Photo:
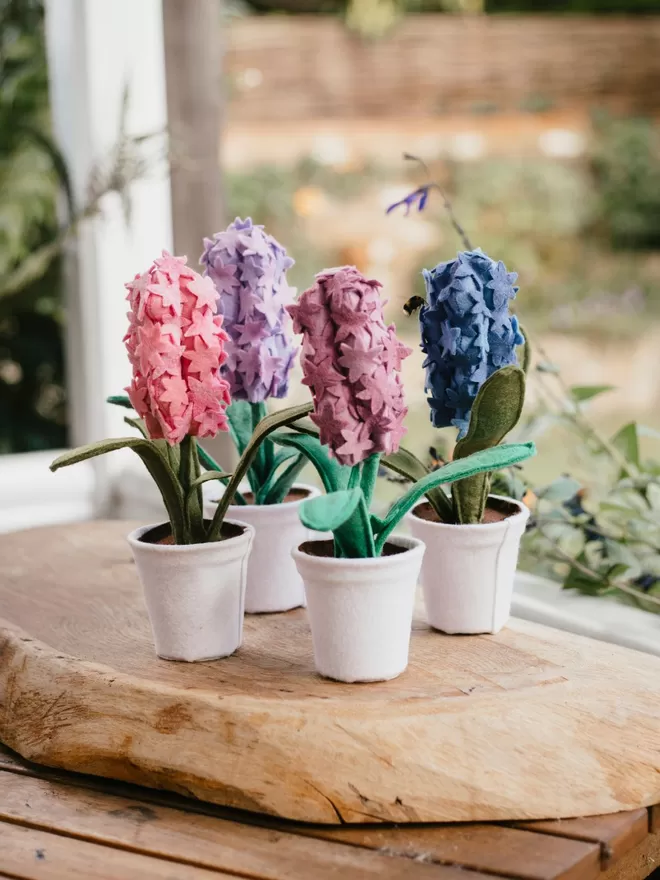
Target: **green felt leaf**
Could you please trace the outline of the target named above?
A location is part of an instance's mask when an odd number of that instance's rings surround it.
[[[414,482],[424,477],[429,472],[429,468],[419,459],[412,453],[403,447],[400,447],[397,451],[381,458],[381,464],[390,470]]]
[[[614,389],[614,386],[610,385],[587,385],[583,386],[577,385],[571,387],[570,390],[571,397],[575,403],[580,403],[585,402]]]
[[[260,421],[237,465],[233,475],[223,496],[219,503],[208,531],[208,540],[220,540],[222,525],[227,509],[253,461],[262,442],[273,432],[279,428],[289,425],[309,414],[313,408],[312,402],[284,409],[269,415]]]
[[[106,398],[106,402],[114,405],[129,409],[134,409],[127,395],[113,395]]]
[[[259,503],[271,505],[282,503],[291,490],[295,481],[307,463],[307,459],[304,455],[300,454],[295,456],[288,466],[279,474],[273,483],[269,486],[268,491]]]
[[[630,422],[621,428],[614,436],[611,441],[614,446],[619,450],[626,460],[638,468],[641,468],[639,440],[636,422]]]
[[[299,517],[305,527],[317,531],[332,531],[335,541],[335,555],[345,558],[361,558],[376,556],[368,509],[363,492],[359,487],[335,492],[307,500],[301,505]]]
[[[454,460],[460,459],[480,451],[497,446],[518,423],[523,408],[525,393],[525,374],[520,367],[509,365],[495,372],[483,383],[473,403],[467,436],[457,443],[454,452]],[[470,479],[454,484],[452,491],[453,504],[456,521],[463,524],[481,522],[489,492],[490,478],[488,473],[482,473]]]
[[[379,556],[389,535],[402,519],[429,490],[443,484],[453,483],[481,473],[497,470],[517,464],[531,457],[537,452],[533,442],[513,444],[506,444],[483,450],[461,459],[452,461],[420,480],[392,505],[384,519],[372,518],[376,533],[376,551]]]
[[[250,469],[256,474],[257,495],[260,488],[268,478],[274,468],[274,447],[270,439],[266,439],[259,446],[253,463]],[[268,414],[267,407],[265,402],[249,403],[251,415],[251,428],[250,437],[252,435],[259,424]]]
[[[64,453],[53,461],[50,466],[51,472],[113,451],[124,449],[131,449],[140,457],[156,484],[163,498],[170,522],[175,543],[191,543],[191,537],[185,529],[184,502],[184,495],[177,476],[172,470],[167,459],[153,441],[147,440],[142,437],[125,437],[95,442]]]
[[[291,447],[304,454],[315,468],[327,493],[347,488],[351,468],[340,465],[335,459],[330,457],[327,447],[321,444],[318,438],[307,434],[288,432],[277,432],[272,435],[272,441],[280,446]]]
[[[522,325],[519,325],[519,329],[521,334],[524,338],[523,358],[522,365],[523,372],[527,375],[531,366],[532,354],[532,348],[528,334]]]
[[[206,471],[195,479],[191,484],[185,496],[185,505],[188,516],[190,516],[191,509],[191,505],[194,501],[196,493],[199,491],[204,483],[215,480],[225,482],[231,478],[231,474],[220,471]]]
[[[130,417],[124,417],[124,422],[138,431],[145,439],[149,439],[144,422],[140,419],[134,419]]]
[[[401,447],[397,451],[381,458],[381,465],[406,478],[413,483],[427,475],[431,471],[423,462],[407,449]],[[445,522],[452,522],[454,516],[453,507],[450,500],[442,489],[438,487],[427,494],[427,498],[441,520]]]

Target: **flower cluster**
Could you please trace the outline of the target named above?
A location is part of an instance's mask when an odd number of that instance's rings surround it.
[[[287,308],[294,320],[294,330],[304,335],[301,360],[304,375],[303,383],[312,389],[315,410],[311,418],[319,428],[321,442],[327,444],[340,464],[354,465],[374,453],[389,453],[396,450],[405,431],[402,424],[407,411],[404,403],[400,373],[402,360],[412,352],[397,339],[394,326],[384,324],[379,282],[367,280],[356,268],[350,266],[326,271],[316,276],[316,284],[302,294],[297,304]]]
[[[257,403],[269,397],[283,398],[288,391],[288,376],[297,352],[289,334],[289,318],[284,307],[292,300],[292,292],[286,283],[286,271],[294,263],[275,239],[264,232],[262,226],[254,226],[249,218],[243,221],[238,218],[225,230],[204,241],[204,251],[199,262],[205,266],[205,274],[213,281],[220,300],[219,309],[225,319],[225,327],[230,337],[227,346],[227,361],[222,372],[230,384],[232,398]]]
[[[480,387],[489,376],[502,366],[518,363],[514,347],[524,342],[516,317],[509,313],[509,301],[515,298],[518,288],[513,286],[517,278],[516,273],[508,273],[503,263],[493,261],[479,249],[459,253],[454,261],[439,264],[431,271],[424,271],[428,300],[419,313],[426,372],[426,390],[430,394],[431,420],[435,427],[456,426],[461,439],[467,432],[472,404]]]
[[[216,290],[210,279],[204,278],[186,265],[186,258],[173,257],[164,250],[162,256],[145,272],[126,285],[130,306],[128,331],[124,339],[133,371],[132,384],[126,389],[132,405],[142,419],[151,439],[166,439],[170,445],[180,443],[186,435],[206,437],[227,429],[225,407],[230,403],[229,384],[220,375],[220,369],[226,358],[224,344],[228,338],[222,327],[223,318],[216,314]]]

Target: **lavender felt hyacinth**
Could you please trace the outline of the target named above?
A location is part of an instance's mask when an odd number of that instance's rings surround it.
[[[502,367],[518,363],[515,348],[524,342],[516,317],[509,313],[509,302],[517,296],[516,273],[509,273],[502,262],[495,262],[480,250],[460,252],[455,260],[439,264],[430,271],[424,270],[428,301],[420,310],[420,324],[422,336],[422,349],[425,353],[426,389],[430,395],[431,421],[435,427],[456,426],[460,440],[467,433],[472,405],[479,389],[490,376]]]
[[[311,387],[315,405],[312,419],[319,428],[320,437],[341,464],[354,465],[377,453],[395,452],[405,431],[402,424],[406,413],[400,376],[401,363],[412,351],[397,339],[394,325],[385,326],[379,289],[381,283],[366,279],[353,265],[337,268],[316,275],[316,284],[302,294],[297,304],[287,308],[294,319],[294,330],[304,336],[301,359],[304,376],[303,383]]]
[[[223,368],[223,376],[229,381],[232,399],[259,403],[270,397],[281,398],[287,395],[289,372],[294,362],[297,350],[290,336],[290,320],[285,307],[292,299],[292,292],[286,281],[286,272],[294,263],[281,245],[260,226],[255,226],[249,217],[245,221],[237,218],[225,231],[216,233],[212,239],[204,239],[204,251],[200,259],[208,276],[213,280],[220,299],[220,312],[224,317],[224,327],[230,338],[226,346],[228,358]]]

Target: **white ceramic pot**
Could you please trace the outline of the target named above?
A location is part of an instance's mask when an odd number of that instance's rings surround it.
[[[322,547],[330,542],[312,541],[293,550],[293,557],[305,584],[316,668],[323,676],[346,682],[375,681],[393,679],[407,668],[416,587],[424,550],[423,542],[406,536],[393,536],[388,543],[404,550],[391,555],[372,558],[349,559],[315,555],[304,550]]]
[[[300,521],[299,510],[303,500],[320,495],[318,488],[303,484],[295,484],[291,489],[307,493],[298,500],[271,505],[229,505],[227,516],[239,519],[251,525],[255,531],[255,537],[250,556],[248,567],[245,609],[247,613],[283,612],[306,604],[303,583],[291,556],[291,550],[317,534],[306,529]],[[208,501],[205,507],[205,516],[212,517],[216,504]]]
[[[451,634],[497,633],[509,619],[520,542],[530,510],[517,501],[491,496],[493,500],[508,503],[517,511],[501,520],[489,523],[460,525],[432,522],[415,515],[424,502],[416,506],[408,518],[413,535],[424,542],[426,546],[421,578],[428,621],[433,628]]]
[[[201,544],[181,545],[149,543],[140,539],[151,530],[160,528],[167,534],[168,525],[141,527],[132,532],[128,537],[143,588],[157,654],[164,659],[190,662],[216,659],[230,655],[241,645],[248,556],[255,532],[250,525],[234,520],[225,520],[225,524],[235,532],[233,536],[220,541]]]

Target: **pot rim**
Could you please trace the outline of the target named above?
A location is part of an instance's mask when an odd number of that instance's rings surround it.
[[[397,562],[409,561],[413,555],[423,554],[426,546],[422,540],[408,535],[392,535],[385,544],[393,544],[406,548],[403,553],[392,556],[368,557],[349,558],[317,556],[303,552],[300,548],[302,544],[292,548],[291,552],[294,560],[310,561],[314,564],[328,568],[346,566],[353,567],[378,567],[382,565],[390,565]],[[313,543],[324,543],[329,539],[318,539],[301,542],[306,544]]]
[[[442,530],[470,530],[474,532],[492,531],[497,528],[505,528],[512,524],[527,520],[531,513],[530,509],[522,502],[506,496],[491,494],[488,498],[505,501],[517,507],[518,512],[501,520],[489,523],[471,523],[465,524],[455,523],[433,522],[415,515],[415,510],[424,503],[428,503],[427,498],[421,499],[412,509],[406,517],[414,519],[416,523],[421,523],[425,526]]]
[[[219,541],[190,544],[152,544],[141,540],[142,536],[154,529],[167,524],[164,522],[142,526],[135,529],[127,535],[127,540],[131,547],[136,548],[141,552],[162,554],[161,553],[183,554],[190,553],[211,552],[221,546],[234,546],[243,541],[249,542],[253,539],[255,531],[254,526],[236,519],[232,518],[225,518],[224,522],[243,528],[241,534]]]
[[[271,510],[275,508],[281,507],[289,509],[295,509],[302,503],[310,498],[321,494],[321,490],[317,487],[304,483],[293,483],[290,489],[304,489],[308,493],[305,497],[295,501],[285,502],[279,502],[276,504],[252,504],[244,505],[230,504],[227,510],[236,511],[243,511],[247,507],[251,510],[261,511],[262,510]],[[217,506],[219,501],[214,501],[209,499],[207,503]],[[246,491],[250,492],[252,490],[248,489]]]

